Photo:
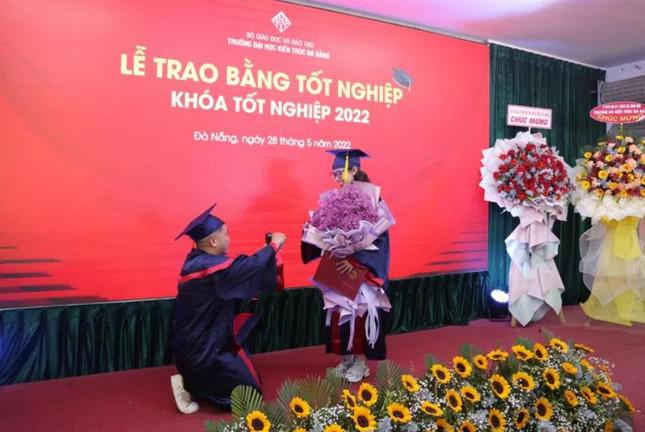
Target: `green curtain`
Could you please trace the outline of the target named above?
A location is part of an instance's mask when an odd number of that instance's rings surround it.
[[[583,146],[595,144],[598,138],[605,134],[605,125],[592,120],[587,113],[597,104],[597,85],[599,80],[604,80],[605,71],[587,67],[498,45],[490,45],[490,146],[494,145],[496,138],[512,138],[521,128],[506,126],[506,110],[508,104],[512,104],[551,108],[553,112],[552,130],[541,130],[550,145],[557,147],[560,153],[570,165],[574,166]],[[554,232],[561,240],[560,250],[556,262],[566,288],[563,299],[566,304],[576,304],[587,299],[588,295],[578,268],[580,258],[578,239],[589,226],[588,221],[582,222],[579,216],[570,207],[567,222],[556,222]],[[498,205],[490,204],[489,209],[489,279],[490,289],[498,288],[507,289],[507,278],[510,261],[506,252],[504,240],[516,226],[519,221],[506,213],[502,214]]]
[[[12,310],[0,310],[0,385],[170,364],[172,360],[169,343],[174,303],[174,298],[161,300],[109,303]],[[393,281],[389,290],[393,309],[389,327],[390,332],[402,332],[440,326],[447,324],[466,324],[471,320],[486,315],[486,273],[444,275]],[[250,338],[249,349],[255,353],[315,345],[323,343],[324,317],[320,292],[312,288],[301,288],[264,296],[255,304],[244,304],[241,309],[254,309],[262,319]]]
[[[392,308],[389,323],[388,333],[399,333],[448,325],[466,325],[469,321],[483,317],[487,314],[487,272],[476,273],[450,274],[396,281],[392,283],[389,292]]]
[[[161,365],[171,361],[168,343],[174,300],[156,300],[119,303],[109,303],[9,310],[0,311],[0,384],[6,384],[65,377]]]

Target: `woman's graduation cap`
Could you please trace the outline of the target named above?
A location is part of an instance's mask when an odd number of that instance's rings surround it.
[[[332,165],[332,171],[343,169],[342,179],[346,183],[348,182],[349,174],[349,169],[361,166],[361,158],[365,157],[369,157],[369,155],[359,149],[352,149],[350,150],[328,150],[327,152],[334,155],[334,159]]]

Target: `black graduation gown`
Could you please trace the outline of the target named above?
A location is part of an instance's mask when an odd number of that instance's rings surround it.
[[[370,360],[384,360],[387,356],[387,349],[385,339],[385,335],[389,317],[389,312],[379,309],[379,332],[377,341],[373,347],[368,344],[365,336],[364,319],[356,319],[353,346],[352,351],[347,351],[350,332],[350,324],[348,323],[338,326],[338,316],[332,316],[331,326],[326,326],[326,352],[340,354],[363,354]],[[351,255],[351,258],[367,267],[372,274],[383,281],[383,287],[387,293],[390,255],[389,234],[387,231],[377,238],[374,244],[379,249],[374,251],[364,250]],[[321,249],[308,243],[301,242],[301,258],[305,264],[321,256]]]
[[[250,299],[262,292],[275,289],[276,279],[275,250],[269,244],[252,256],[241,255],[234,259],[224,256],[215,256],[194,248],[187,257],[181,271],[175,308],[172,348],[176,359],[177,368],[183,377],[186,390],[196,399],[208,399],[224,409],[230,407],[230,393],[237,385],[250,385],[260,390],[260,379],[244,347],[244,342],[258,319],[250,314],[236,314],[236,305],[243,299]]]

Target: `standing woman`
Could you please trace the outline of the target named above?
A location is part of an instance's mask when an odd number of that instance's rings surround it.
[[[377,248],[363,249],[337,262],[336,270],[342,274],[353,273],[360,268],[367,268],[367,274],[354,299],[346,299],[354,312],[349,315],[337,306],[331,306],[326,302],[327,315],[326,324],[326,352],[341,355],[343,360],[334,368],[350,382],[357,382],[371,374],[365,360],[384,360],[387,354],[385,336],[388,319],[391,307],[387,294],[390,255],[389,234],[386,230],[372,243]],[[341,189],[355,182],[371,183],[370,178],[361,168],[361,158],[370,157],[360,149],[328,151],[334,155],[331,175]],[[307,263],[322,256],[321,249],[308,243],[301,242],[301,255],[303,262]]]

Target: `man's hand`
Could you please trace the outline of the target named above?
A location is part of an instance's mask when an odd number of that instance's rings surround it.
[[[342,260],[337,262],[336,268],[340,274],[344,274],[349,273],[354,270],[354,268],[352,264],[347,260]]]
[[[272,243],[273,243],[281,249],[286,241],[286,236],[284,233],[278,232],[273,232],[272,235]]]

